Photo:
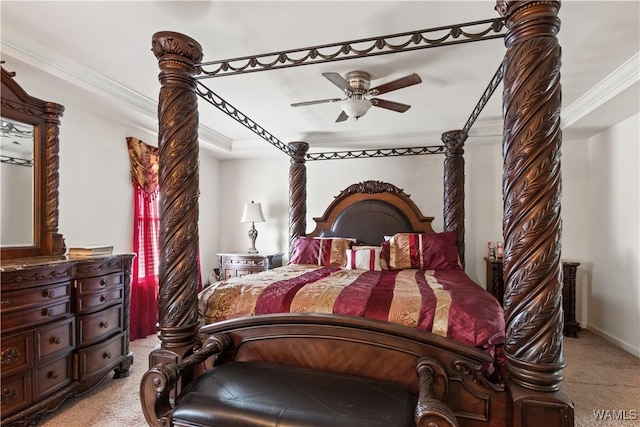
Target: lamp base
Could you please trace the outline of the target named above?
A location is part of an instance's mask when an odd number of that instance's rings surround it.
[[[255,247],[255,241],[258,235],[258,231],[256,230],[253,222],[252,221],[252,226],[248,233],[249,237],[251,241],[251,246],[247,251],[247,253],[252,254],[256,254],[259,252],[258,251]]]

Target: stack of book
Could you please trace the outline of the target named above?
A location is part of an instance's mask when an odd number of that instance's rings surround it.
[[[88,245],[84,246],[70,247],[67,253],[68,256],[92,256],[112,254],[113,250],[113,246],[103,245]]]

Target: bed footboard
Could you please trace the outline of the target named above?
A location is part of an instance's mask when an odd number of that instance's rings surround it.
[[[410,407],[409,419],[397,408],[391,414],[401,413],[402,419],[408,419],[408,425],[469,426],[502,426],[506,424],[506,394],[503,385],[490,383],[481,375],[482,369],[492,359],[485,352],[444,338],[405,327],[367,319],[327,314],[277,314],[236,319],[205,326],[200,332],[207,337],[201,349],[178,363],[165,363],[154,367],[144,375],[141,386],[141,400],[147,422],[153,426],[181,425],[184,414],[191,416],[202,408],[211,408],[220,402],[227,406],[229,399],[220,399],[218,395],[207,401],[212,381],[204,380],[216,374],[216,383],[225,369],[243,369],[248,365],[274,367],[305,371],[317,376],[310,384],[349,377],[346,387],[361,387],[358,383],[368,381],[378,384],[392,384],[391,391],[409,404],[400,407]],[[368,392],[355,405],[372,406]],[[211,409],[200,422],[217,415]],[[286,409],[288,401],[284,399],[276,403]],[[225,406],[221,413],[229,414],[234,408]],[[175,394],[180,379],[183,392]],[[264,414],[258,410],[253,414],[259,418]],[[228,375],[235,382],[239,376]],[[299,411],[297,405],[291,412]],[[270,384],[264,380],[258,384]]]

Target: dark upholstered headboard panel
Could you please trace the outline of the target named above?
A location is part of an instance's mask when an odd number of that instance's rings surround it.
[[[399,232],[409,232],[413,231],[410,221],[405,216],[401,211],[394,206],[386,202],[377,200],[364,200],[349,206],[339,214],[331,226],[331,230],[321,233],[322,237],[348,237],[357,239],[357,243],[369,245],[380,245],[383,241],[383,236],[388,235],[392,235]]]
[[[391,184],[378,181],[365,181],[348,187],[339,194],[329,206],[322,217],[314,218],[317,224],[315,230],[308,236],[335,237],[347,237],[357,239],[359,244],[378,245],[382,243],[385,236],[392,235],[399,232],[421,232],[432,233],[431,221],[433,217],[424,217],[415,204],[403,190]]]

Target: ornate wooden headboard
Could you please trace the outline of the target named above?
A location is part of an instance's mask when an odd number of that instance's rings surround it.
[[[355,238],[361,244],[380,245],[386,235],[392,235],[399,232],[411,232],[434,233],[431,224],[433,217],[424,217],[418,207],[403,190],[389,183],[378,181],[365,181],[353,184],[340,192],[328,207],[321,217],[314,218],[317,227],[308,236],[337,237],[344,237]]]

